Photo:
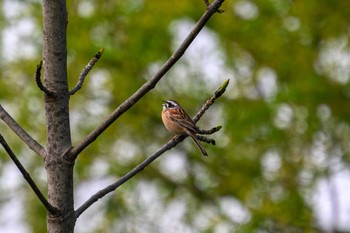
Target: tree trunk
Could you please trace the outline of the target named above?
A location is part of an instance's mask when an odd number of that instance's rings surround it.
[[[71,147],[71,143],[69,119],[69,97],[67,79],[67,66],[66,61],[67,57],[66,38],[66,29],[68,21],[67,17],[66,0],[43,0],[43,21],[44,29],[43,48],[44,70],[44,84],[50,93],[45,93],[45,105],[47,132],[47,143],[46,147],[47,155],[45,159],[45,167],[47,172],[48,186],[48,201],[55,207],[59,209],[60,214],[56,215],[48,214],[47,221],[48,233],[66,233],[73,232],[75,223],[74,211],[73,188],[73,173],[74,161],[67,161],[62,155]]]

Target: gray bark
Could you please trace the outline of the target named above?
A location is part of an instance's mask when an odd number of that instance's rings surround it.
[[[48,201],[55,207],[59,209],[60,213],[56,215],[48,214],[47,221],[48,233],[68,233],[74,231],[75,219],[74,215],[73,184],[73,173],[74,161],[67,161],[62,155],[71,147],[71,143],[69,119],[69,96],[67,80],[67,66],[66,61],[67,57],[66,38],[67,17],[66,0],[43,0],[43,16],[44,34],[43,49],[44,71],[44,85],[51,94],[45,93],[45,104],[47,135],[45,166],[47,172],[48,184]]]

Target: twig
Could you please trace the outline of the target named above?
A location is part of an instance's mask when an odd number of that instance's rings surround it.
[[[156,159],[162,155],[165,151],[169,150],[174,147],[179,143],[189,136],[185,135],[180,136],[176,136],[169,141],[169,142],[164,145],[153,154],[145,160],[115,182],[103,189],[102,189],[93,195],[75,211],[75,217],[77,218],[87,209],[93,204],[106,195],[111,192],[115,190],[124,183],[139,173],[151,163]],[[204,137],[199,135],[200,138],[206,142],[211,143],[215,145],[215,141]],[[221,94],[217,96],[217,91],[212,98],[210,98],[213,102],[222,95],[225,89],[223,89]],[[221,129],[221,127],[216,127],[210,130],[215,129],[217,131]],[[227,87],[228,81],[225,82]],[[201,116],[196,120],[198,121]],[[209,102],[207,101],[205,105]]]
[[[207,130],[200,129],[195,133],[198,134],[206,134],[204,135],[212,134],[218,131],[222,128],[222,126],[218,126],[216,127],[215,127],[211,129]]]
[[[225,0],[215,0],[207,9],[206,11],[193,28],[192,30],[179,47],[154,76],[150,80],[145,83],[132,95],[126,100],[115,110],[97,127],[79,143],[76,147],[69,151],[66,155],[70,157],[70,159],[76,159],[79,153],[85,149],[89,145],[94,141],[118,118],[135,104],[139,100],[146,94],[155,87],[158,82],[183,55],[187,49],[213,14],[215,14],[221,5]]]
[[[36,69],[35,78],[37,85],[41,91],[42,91],[46,94],[49,95],[53,95],[53,93],[46,88],[43,84],[41,80],[41,75],[42,63],[44,62],[40,61],[41,62],[37,65]]]
[[[202,135],[198,135],[198,134],[202,134],[207,135],[212,134],[218,131],[222,128],[222,126],[218,126],[208,130],[198,129],[196,133],[197,135],[198,140],[214,145],[216,144],[215,140],[213,139],[208,138]]]
[[[209,0],[204,0],[204,2],[207,8],[210,6]],[[222,13],[225,11],[222,9],[218,8],[217,11],[217,13]]]
[[[8,154],[15,164],[22,174],[24,178],[30,186],[34,192],[41,202],[45,207],[51,214],[58,214],[59,210],[51,205],[46,199],[37,186],[29,174],[25,169],[11,149],[1,134],[0,135],[0,142]]]
[[[35,140],[22,128],[18,124],[6,111],[0,104],[0,117],[12,130],[15,133],[21,138],[23,142],[25,142],[30,149],[31,149],[43,158],[45,158],[46,154],[46,152],[44,148]]]
[[[73,89],[69,91],[69,94],[72,95],[76,93],[77,91],[81,89],[84,81],[87,75],[102,55],[104,51],[104,49],[100,49],[89,62],[86,66],[82,71],[79,77],[78,81],[76,85]]]
[[[230,80],[228,79],[218,88],[213,97],[210,98],[201,109],[193,118],[193,121],[196,123],[202,116],[209,107],[213,104],[214,104],[215,100],[218,98],[225,92]]]
[[[200,135],[197,135],[197,139],[203,142],[210,144],[215,145],[216,143],[214,139],[208,138],[204,136]]]

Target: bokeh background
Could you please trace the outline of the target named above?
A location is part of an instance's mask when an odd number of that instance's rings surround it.
[[[76,232],[170,233],[289,232],[350,232],[350,126],[350,49],[349,45],[350,25],[350,6],[348,1],[336,0],[226,0],[222,7],[225,13],[215,14],[184,56],[160,82],[155,88],[126,113],[80,155],[76,163],[75,174],[75,206],[79,207],[88,197],[126,173],[173,137],[163,127],[160,116],[162,99],[177,99],[190,115],[194,115],[226,78],[231,80],[226,92],[198,123],[202,129],[222,125],[223,129],[211,137],[217,141],[217,146],[205,145],[210,157],[203,157],[192,141],[188,139],[161,157],[133,179],[88,209],[77,221]],[[74,145],[78,142],[104,119],[107,115],[151,77],[175,50],[205,10],[205,6],[202,0],[112,0],[99,1],[85,0],[67,1],[69,21],[68,28],[68,71],[70,88],[74,86],[82,69],[99,49],[105,48],[103,56],[90,73],[81,91],[72,96],[70,104],[71,133]],[[2,0],[0,16],[1,41],[0,78],[0,104],[40,143],[45,144],[45,117],[43,105],[43,95],[34,82],[35,67],[42,58],[42,17],[41,0]],[[0,232],[46,232],[46,213],[2,148],[0,155]],[[46,187],[46,176],[41,159],[26,147],[1,121],[0,130],[22,162],[45,193]]]

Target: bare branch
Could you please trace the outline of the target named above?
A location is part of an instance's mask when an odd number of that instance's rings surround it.
[[[75,94],[77,91],[81,89],[86,76],[88,76],[87,75],[102,55],[104,50],[105,49],[100,49],[89,62],[85,68],[82,71],[79,77],[78,81],[76,85],[69,93],[71,95]]]
[[[11,149],[1,134],[0,135],[0,142],[8,154],[15,164],[22,174],[24,178],[30,186],[34,192],[41,202],[45,207],[51,214],[58,214],[59,210],[54,207],[48,202],[35,183],[29,174],[25,169]]]
[[[174,147],[179,143],[183,141],[189,135],[183,135],[179,136],[176,136],[169,141],[169,142],[164,145],[153,154],[122,177],[112,184],[101,190],[96,193],[92,196],[75,211],[75,217],[77,218],[87,209],[93,204],[106,195],[111,192],[115,190],[124,183],[139,173],[151,163],[156,159],[162,155],[165,151],[169,150]],[[213,102],[223,94],[228,84],[228,81],[225,81],[225,88],[222,89],[222,93],[220,95],[216,95],[218,91],[215,92],[214,96],[209,99]],[[199,140],[215,145],[215,141],[207,138],[203,136],[199,135]],[[216,132],[222,128],[219,126],[207,131]],[[203,114],[202,113],[197,120],[193,119],[196,123]],[[204,104],[207,105],[208,101]]]
[[[198,134],[203,134],[207,135],[212,134],[218,131],[222,128],[222,126],[218,126],[216,127],[215,127],[211,129],[207,130],[200,129],[195,133]]]
[[[37,65],[36,70],[35,78],[37,85],[41,91],[42,91],[46,94],[49,95],[53,95],[53,93],[48,90],[43,84],[41,80],[41,75],[42,63],[44,62],[40,61],[41,62]]]
[[[30,149],[31,149],[43,158],[45,158],[46,154],[46,152],[44,148],[35,140],[22,128],[18,124],[6,111],[0,104],[0,117],[12,130],[14,132],[21,138],[23,142],[25,142]]]
[[[94,141],[117,119],[124,113],[129,109],[139,100],[146,94],[153,89],[158,82],[183,55],[187,49],[205,25],[212,15],[216,13],[219,8],[224,1],[225,0],[216,0],[211,4],[210,4],[206,11],[179,47],[154,76],[150,80],[145,83],[132,95],[126,100],[115,110],[97,127],[79,143],[76,147],[71,150],[67,154],[71,159],[75,159],[78,155],[83,150]]]
[[[213,104],[214,104],[215,100],[218,98],[225,92],[230,80],[228,79],[218,88],[213,97],[210,98],[201,109],[194,117],[193,120],[195,123],[199,120],[208,108]],[[203,134],[207,134],[205,133],[200,133]]]
[[[222,128],[222,126],[218,126],[208,130],[198,129],[196,133],[197,135],[198,140],[199,140],[206,143],[214,145],[216,144],[215,140],[213,139],[208,138],[202,135],[198,135],[198,134],[202,134],[207,135],[212,134],[218,131]],[[207,102],[206,103],[207,105]]]
[[[156,159],[166,151],[177,145],[180,141],[181,140],[177,140],[173,139],[159,149],[153,154],[133,169],[114,183],[99,191],[91,197],[75,211],[75,217],[78,218],[84,211],[101,198],[118,188],[121,185],[133,177],[140,172],[152,162]]]
[[[204,2],[207,8],[211,6],[210,5],[209,0],[204,0]],[[222,13],[225,11],[222,9],[218,8],[217,11],[217,13]]]
[[[202,135],[197,135],[197,139],[200,141],[210,144],[215,145],[216,143],[214,139],[211,139],[206,137]]]
[[[214,145],[216,144],[215,140],[213,139],[208,138],[204,136],[203,137],[203,133],[205,135],[209,135],[214,133],[218,131],[222,128],[222,126],[218,126],[208,130],[198,129],[198,131],[196,132],[198,140],[200,140],[200,141]],[[200,134],[202,135],[197,135]]]

